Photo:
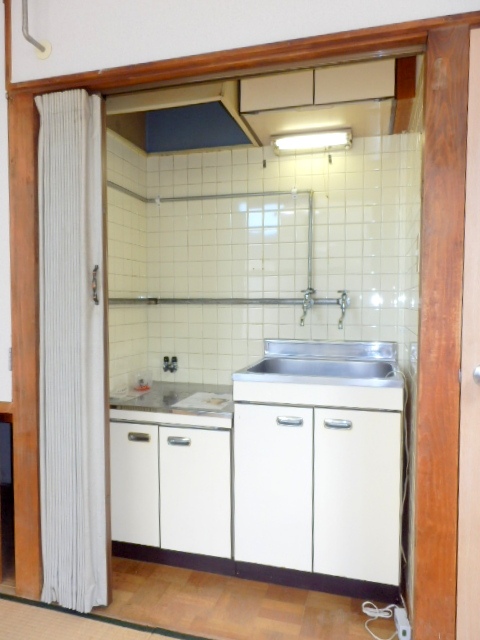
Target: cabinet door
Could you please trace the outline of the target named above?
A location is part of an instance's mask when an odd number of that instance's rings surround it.
[[[158,426],[154,425],[132,424],[111,422],[110,427],[111,471],[111,523],[113,540],[159,547],[159,486],[158,463]]]
[[[395,413],[330,409],[315,409],[314,563],[314,572],[393,585],[399,585],[400,555],[401,450],[401,414]]]
[[[293,407],[236,404],[234,421],[235,487],[235,560],[307,571],[312,571],[312,489],[313,409]]]
[[[205,430],[198,428],[179,428],[160,426],[160,504],[161,540],[162,548],[172,550],[229,558],[231,557],[231,476],[230,431]]]

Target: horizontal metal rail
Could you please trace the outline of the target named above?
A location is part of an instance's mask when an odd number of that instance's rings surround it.
[[[109,305],[203,305],[303,305],[303,299],[287,298],[156,298],[158,297],[122,298],[109,298]],[[334,298],[320,298],[313,300],[313,305],[340,305],[340,299]]]
[[[130,196],[144,203],[151,204],[158,204],[170,202],[181,202],[210,200],[255,197],[282,196],[310,195],[312,191],[308,190],[297,191],[295,188],[290,191],[275,191],[265,192],[243,193],[220,194],[212,195],[197,195],[170,197],[162,197],[159,195],[153,198],[147,198],[115,183],[111,181],[107,181],[107,186],[112,188],[122,193]]]

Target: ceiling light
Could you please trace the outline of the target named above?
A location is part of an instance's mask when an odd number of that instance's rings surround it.
[[[352,142],[352,134],[351,129],[345,129],[341,130],[332,130],[316,131],[273,136],[271,142],[276,154],[301,153],[307,153],[317,151],[329,151],[350,149]]]

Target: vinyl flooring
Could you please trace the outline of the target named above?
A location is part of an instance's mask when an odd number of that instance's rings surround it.
[[[109,607],[96,609],[95,613],[127,621],[140,623],[195,636],[217,640],[365,640],[371,637],[364,628],[366,618],[361,610],[362,601],[333,595],[177,568],[117,558],[113,558],[113,602]],[[389,638],[395,630],[393,620],[378,620],[371,625],[372,630],[381,638]]]

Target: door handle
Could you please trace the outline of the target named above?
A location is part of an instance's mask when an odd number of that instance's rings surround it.
[[[95,304],[95,305],[99,305],[98,291],[97,278],[99,269],[99,265],[95,265],[92,274],[92,297]]]
[[[150,442],[151,438],[150,434],[145,433],[131,432],[128,435],[128,440],[134,442]]]
[[[352,428],[352,421],[348,420],[330,419],[331,420],[326,419],[328,420],[324,420],[324,427],[331,429],[341,429],[346,430]]]
[[[186,437],[179,437],[169,436],[167,439],[168,445],[177,446],[190,446],[191,444],[191,439]]]
[[[480,366],[478,366],[474,369],[473,374],[473,378],[474,382],[478,385],[480,385]]]
[[[279,426],[293,426],[298,427],[303,426],[303,418],[286,416],[280,416],[278,417],[277,417],[276,421]]]

